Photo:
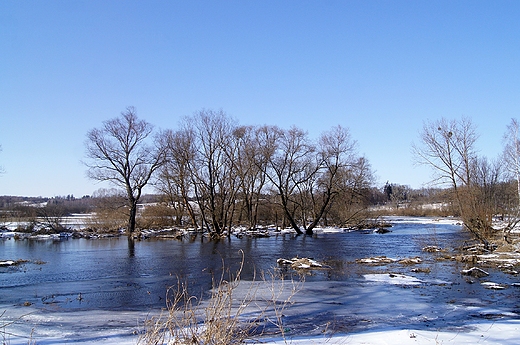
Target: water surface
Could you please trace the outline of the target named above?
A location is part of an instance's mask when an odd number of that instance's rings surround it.
[[[26,304],[43,311],[137,311],[156,310],[165,306],[166,290],[180,281],[189,282],[192,293],[204,295],[212,286],[212,280],[219,279],[223,265],[233,273],[245,258],[241,280],[254,280],[262,272],[290,275],[295,272],[277,268],[276,260],[280,258],[309,257],[326,264],[330,268],[311,272],[304,279],[310,283],[304,295],[317,297],[334,296],[343,310],[352,308],[358,311],[357,317],[344,316],[343,320],[350,318],[352,325],[358,325],[364,319],[391,319],[385,309],[396,307],[403,297],[402,291],[406,290],[406,296],[425,308],[418,314],[427,315],[425,311],[452,306],[501,308],[514,313],[519,309],[520,289],[512,287],[502,291],[485,290],[477,279],[469,279],[459,273],[466,265],[450,260],[438,260],[441,254],[423,252],[422,247],[434,244],[451,252],[468,239],[459,225],[436,223],[400,222],[394,224],[389,234],[379,234],[369,232],[317,233],[314,237],[303,236],[279,235],[268,238],[232,238],[214,242],[200,237],[180,241],[155,239],[131,242],[124,238],[44,240],[0,240],[0,260],[30,260],[24,264],[16,267],[0,268],[0,305],[8,307]],[[365,275],[371,273],[391,273],[412,275],[423,282],[420,286],[388,286],[384,300],[390,304],[370,305],[370,293],[379,283],[365,280]],[[425,262],[419,265],[408,266],[395,263],[384,266],[372,266],[357,264],[356,259],[382,255],[396,259],[421,256]],[[337,319],[338,313],[331,313],[337,306],[330,305],[318,316],[308,309],[309,328],[313,322],[326,322],[327,317]],[[510,283],[517,281],[516,277],[493,271],[491,277],[495,282]],[[410,322],[410,314],[404,313],[408,305],[401,304],[403,318],[398,318],[389,323],[396,326]],[[413,273],[413,268],[428,268],[429,273]],[[455,319],[449,322],[456,322],[459,314],[453,313]],[[300,314],[300,324],[305,324]],[[437,322],[448,322],[444,319]]]

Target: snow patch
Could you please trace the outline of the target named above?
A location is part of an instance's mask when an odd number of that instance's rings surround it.
[[[364,275],[364,278],[369,281],[376,282],[391,284],[396,285],[419,285],[423,283],[423,281],[417,278],[400,274],[389,273],[387,274],[368,274]]]

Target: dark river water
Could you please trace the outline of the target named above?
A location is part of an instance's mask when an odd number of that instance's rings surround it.
[[[181,241],[155,239],[131,242],[124,238],[44,240],[24,240],[0,239],[0,260],[29,260],[24,264],[14,267],[0,267],[0,305],[22,305],[29,302],[33,307],[48,310],[112,310],[116,311],[157,309],[165,306],[166,290],[180,280],[188,283],[193,294],[203,293],[211,288],[213,278],[218,279],[223,267],[235,272],[244,256],[244,267],[241,280],[252,280],[259,272],[272,271],[281,275],[276,263],[277,258],[308,257],[329,265],[328,269],[314,271],[305,278],[307,282],[340,282],[347,287],[361,286],[365,281],[364,274],[392,272],[410,275],[429,282],[417,293],[429,295],[432,303],[451,303],[450,301],[485,304],[517,311],[520,298],[520,288],[511,288],[501,291],[491,291],[461,275],[464,264],[448,260],[436,260],[439,254],[422,252],[425,245],[435,245],[452,251],[467,239],[460,226],[449,224],[424,224],[400,222],[393,225],[391,233],[381,234],[360,232],[320,233],[312,237],[281,235],[264,238],[232,238],[215,242],[198,237]],[[424,263],[412,267],[395,264],[384,266],[369,266],[355,263],[356,259],[383,255],[394,258],[422,256]],[[517,280],[515,276],[506,275],[498,271],[492,271],[492,279],[497,282],[511,283]],[[411,268],[428,268],[430,273],[411,273]]]

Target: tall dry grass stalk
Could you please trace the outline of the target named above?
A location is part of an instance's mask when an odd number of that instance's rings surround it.
[[[11,321],[2,320],[5,316],[6,311],[4,310],[0,315],[0,341],[1,345],[10,345],[10,337],[19,338],[27,338],[27,345],[35,345],[36,343],[33,337],[33,330],[29,336],[23,336],[10,332],[7,328],[19,321],[25,316],[30,314],[23,315],[16,319]]]
[[[278,334],[282,337],[286,344],[286,333],[288,329],[283,319],[284,318],[286,309],[294,303],[293,298],[302,288],[305,280],[305,275],[299,275],[299,281],[292,280],[288,281],[284,279],[277,279],[271,272],[267,277],[263,276],[262,285],[266,287],[263,291],[265,295],[262,298],[265,304],[258,309],[262,311],[263,318],[267,321],[269,325],[275,329]],[[265,329],[268,330],[268,325],[265,325]]]
[[[285,327],[282,320],[284,311],[292,302],[292,298],[296,293],[302,282],[288,285],[282,280],[276,280],[273,274],[269,275],[270,282],[264,275],[261,281],[241,282],[240,277],[244,261],[243,258],[240,267],[234,275],[228,273],[230,279],[226,280],[224,270],[219,280],[214,280],[210,298],[205,301],[189,293],[187,284],[180,281],[176,286],[169,289],[168,294],[167,310],[158,317],[153,317],[145,322],[145,329],[137,343],[141,345],[206,345],[239,344],[243,343],[247,340],[262,335],[266,330],[271,329],[270,333],[279,333],[285,340]]]

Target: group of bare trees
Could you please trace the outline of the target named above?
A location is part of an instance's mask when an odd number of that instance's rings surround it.
[[[445,185],[451,193],[451,202],[454,208],[454,212],[461,217],[466,228],[477,238],[484,243],[488,242],[489,238],[494,235],[492,225],[493,217],[499,215],[503,217],[507,217],[511,220],[509,228],[518,221],[520,189],[520,149],[519,126],[517,121],[513,119],[504,137],[505,147],[503,155],[496,160],[492,161],[477,154],[476,143],[478,137],[475,126],[470,119],[449,120],[443,118],[436,121],[425,122],[420,137],[420,144],[412,146],[419,163],[426,164],[433,168],[435,175],[434,182]],[[516,195],[511,193],[511,180],[516,180],[517,190]]]
[[[128,221],[127,230],[131,234],[136,227],[137,206],[145,186],[151,184],[161,193],[172,218],[180,225],[189,225],[206,231],[217,237],[230,233],[231,228],[238,225],[253,229],[264,223],[293,228],[298,234],[312,234],[315,227],[321,224],[352,225],[367,206],[368,195],[373,181],[371,168],[366,158],[358,154],[356,145],[347,128],[337,126],[324,133],[316,140],[312,140],[305,131],[297,127],[283,129],[276,126],[252,126],[240,125],[222,111],[202,110],[183,120],[177,129],[154,132],[151,124],[138,118],[134,108],[128,108],[120,117],[104,122],[102,128],[90,130],[87,135],[87,151],[89,176],[94,179],[112,182],[124,191]],[[510,218],[510,229],[520,218],[520,124],[514,119],[506,129],[504,154],[494,162],[477,154],[476,145],[478,137],[475,126],[470,119],[451,120],[443,119],[425,122],[420,137],[420,144],[412,146],[417,161],[433,168],[436,183],[447,187],[454,214],[461,217],[466,227],[484,244],[493,233],[492,222],[494,216],[499,215]],[[388,196],[396,196],[396,192],[386,186]],[[516,186],[516,192],[511,193],[512,180]]]
[[[366,207],[367,191],[372,183],[372,173],[368,161],[357,153],[356,143],[351,137],[348,129],[338,126],[325,133],[316,141],[312,140],[304,130],[295,127],[284,129],[274,126],[241,126],[222,111],[203,110],[184,120],[177,130],[168,130],[152,135],[153,128],[149,123],[138,119],[133,108],[128,108],[120,117],[105,122],[102,128],[90,131],[87,136],[88,175],[94,179],[113,182],[126,192],[128,215],[128,232],[132,233],[135,228],[136,207],[144,186],[153,181],[154,187],[163,194],[173,215],[179,224],[189,223],[218,237],[238,225],[254,229],[262,222],[270,221],[282,226],[290,226],[299,234],[311,234],[318,224],[350,224]]]
[[[238,224],[253,229],[259,225],[261,209],[270,215],[270,220],[275,222],[278,215],[283,225],[291,226],[297,233],[312,234],[314,228],[324,219],[333,215],[332,209],[336,206],[337,221],[340,217],[338,209],[340,203],[335,202],[338,195],[348,196],[351,201],[342,216],[367,205],[361,199],[363,188],[367,188],[371,181],[371,171],[365,159],[357,155],[355,143],[346,128],[337,127],[322,135],[318,142],[313,142],[304,130],[294,127],[286,130],[275,126],[243,126],[236,123],[222,111],[204,110],[186,119],[178,130],[165,131],[162,136],[167,159],[160,170],[157,186],[168,198],[180,216],[188,215],[192,225],[202,228],[218,236]]]

